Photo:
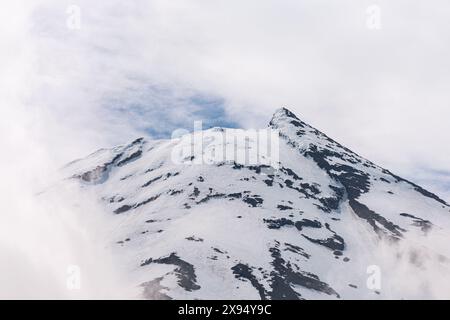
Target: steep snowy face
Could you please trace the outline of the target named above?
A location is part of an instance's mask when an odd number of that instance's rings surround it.
[[[281,109],[276,112],[270,126],[280,129],[280,133],[289,144],[305,157],[313,160],[326,174],[343,187],[345,198],[355,214],[369,223],[377,233],[381,233],[394,239],[401,238],[404,230],[400,227],[402,219],[398,220],[394,210],[402,210],[404,203],[391,200],[398,198],[393,189],[400,187],[402,191],[411,191],[411,197],[417,197],[419,201],[430,203],[431,199],[433,204],[440,207],[448,212],[448,204],[437,196],[415,184],[399,177],[363,158],[328,137],[322,133],[301,121],[287,109]],[[389,194],[377,204],[373,203],[370,207],[376,210],[377,206],[384,215],[378,214],[365,205],[375,194],[380,192]],[[423,207],[415,205],[415,209],[409,209],[427,216],[425,212],[419,212]],[[385,214],[393,212],[394,217],[391,217]],[[328,209],[337,209],[336,205]],[[377,202],[382,199],[373,199]],[[400,196],[405,195],[401,192]]]
[[[252,144],[253,135],[245,136],[244,130],[215,128],[170,140],[147,140],[140,138],[128,145],[98,151],[84,159],[72,162],[64,170],[70,178],[88,192],[95,193],[111,215],[111,246],[122,257],[134,284],[142,288],[142,297],[151,299],[256,299],[391,298],[409,298],[432,297],[433,293],[423,289],[423,284],[403,286],[394,271],[385,269],[407,262],[407,272],[429,272],[430,263],[446,274],[449,264],[445,251],[435,248],[428,238],[447,240],[450,229],[450,208],[442,199],[418,186],[401,178],[361,157],[300,120],[287,109],[279,109],[272,118],[268,130],[278,135],[276,163],[267,157],[257,157],[255,164],[244,161],[230,151],[239,149],[232,142],[242,138]],[[386,280],[375,279],[372,286],[368,285],[368,270],[377,270],[375,276]],[[433,286],[435,279],[425,278],[426,285]],[[192,147],[192,141],[200,141],[201,147]],[[391,254],[386,256],[385,245]],[[225,134],[233,140],[223,139]]]

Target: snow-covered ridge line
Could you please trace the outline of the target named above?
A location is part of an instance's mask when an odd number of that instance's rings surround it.
[[[413,183],[401,178],[363,158],[302,121],[286,108],[276,111],[268,127],[279,131],[279,159],[275,169],[270,162],[246,163],[230,157],[222,161],[197,164],[192,160],[231,146],[222,144],[222,132],[229,130],[232,135],[245,134],[237,129],[214,129],[201,132],[202,150],[189,155],[189,161],[173,162],[173,149],[186,147],[187,137],[169,140],[147,140],[141,137],[128,145],[99,150],[86,158],[71,163],[63,170],[85,190],[96,193],[110,215],[114,231],[110,244],[128,267],[136,286],[141,286],[144,298],[173,299],[183,298],[197,299],[235,298],[239,299],[388,298],[419,297],[425,294],[418,283],[416,290],[399,286],[386,290],[366,287],[367,267],[375,264],[385,268],[405,262],[416,273],[425,265],[447,265],[450,253],[436,250],[427,240],[447,234],[450,229],[449,205],[437,196]],[[380,259],[378,247],[385,242],[393,252],[392,257]],[[412,243],[402,255],[394,252]],[[393,271],[384,277],[395,277]]]

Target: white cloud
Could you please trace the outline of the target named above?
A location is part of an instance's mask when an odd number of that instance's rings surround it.
[[[0,121],[1,167],[4,172],[2,187],[2,209],[10,218],[16,213],[26,219],[31,207],[17,206],[22,203],[35,203],[32,196],[38,186],[62,164],[98,148],[128,141],[142,133],[143,128],[161,126],[159,117],[149,117],[156,107],[177,125],[180,118],[190,122],[194,106],[182,107],[179,102],[196,92],[224,99],[227,114],[245,127],[265,126],[275,108],[286,105],[305,120],[362,155],[411,179],[426,176],[429,185],[444,193],[450,183],[448,175],[434,178],[430,170],[448,170],[450,160],[448,127],[450,94],[449,2],[438,0],[425,4],[420,1],[324,1],[212,0],[94,1],[80,0],[75,3],[52,0],[28,1],[10,2],[0,13],[1,38],[0,47]],[[143,120],[117,112],[117,105],[126,105],[132,99],[147,102]],[[382,28],[376,31],[366,28],[366,8],[374,3],[380,6]],[[67,6],[77,4],[81,10],[81,29],[67,29]],[[165,100],[146,92],[152,85],[169,89],[172,94]],[[19,222],[9,229],[9,235],[22,230]],[[66,250],[74,249],[70,241],[64,241]],[[52,238],[46,238],[41,244],[52,244]],[[43,220],[41,228],[49,227]],[[112,97],[118,103],[109,104]],[[38,212],[48,212],[41,206]],[[41,221],[37,215],[31,221]]]
[[[372,2],[345,1],[337,3],[329,1],[226,1],[136,1],[124,3],[118,1],[95,3],[88,1],[77,1],[81,11],[81,29],[70,31],[65,26],[67,8],[58,1],[46,1],[34,11],[33,20],[37,22],[32,33],[39,65],[42,100],[51,104],[51,113],[70,114],[74,119],[64,121],[90,129],[117,132],[119,125],[115,120],[102,121],[104,110],[98,115],[101,103],[110,95],[125,103],[148,85],[165,86],[184,94],[186,90],[196,90],[225,98],[228,112],[246,126],[264,126],[274,109],[282,105],[290,107],[308,121],[369,158],[398,169],[408,166],[422,165],[446,170],[450,155],[445,149],[449,94],[447,76],[449,47],[445,44],[450,32],[446,11],[450,10],[450,5],[443,0],[425,7],[418,1],[376,1],[381,10],[382,29],[376,32],[366,27],[366,9]]]

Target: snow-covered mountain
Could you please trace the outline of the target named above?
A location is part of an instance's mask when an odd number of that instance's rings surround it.
[[[431,288],[443,278],[429,277],[432,266],[445,274],[450,266],[446,254],[435,244],[447,240],[450,229],[450,206],[437,196],[363,158],[302,121],[285,108],[277,110],[268,127],[279,132],[279,157],[276,169],[263,162],[252,166],[232,159],[208,164],[195,164],[195,159],[231,147],[222,141],[223,134],[239,137],[244,130],[215,128],[168,140],[152,140],[138,139],[128,145],[98,151],[83,159],[72,162],[63,171],[84,190],[96,194],[110,214],[111,223],[115,226],[110,245],[126,265],[135,286],[141,287],[142,297],[150,299],[292,299],[400,298],[434,297]],[[188,160],[174,161],[174,151],[190,146],[191,138],[201,140],[202,148],[193,151]],[[405,285],[405,279],[422,273],[428,276],[420,279],[419,285]],[[374,276],[381,277],[375,287],[366,284]]]

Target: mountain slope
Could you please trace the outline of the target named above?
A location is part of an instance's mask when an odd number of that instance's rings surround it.
[[[96,194],[110,213],[114,231],[110,244],[126,264],[134,284],[142,287],[142,297],[152,299],[266,299],[391,298],[430,297],[434,293],[423,289],[423,283],[433,287],[435,279],[425,279],[415,287],[407,289],[390,279],[398,280],[398,274],[386,268],[406,262],[408,272],[427,272],[434,266],[446,275],[448,271],[447,252],[440,251],[429,239],[447,239],[450,228],[450,206],[439,197],[361,157],[300,120],[287,109],[278,109],[268,127],[279,132],[279,162],[276,169],[264,162],[250,165],[233,158],[209,164],[195,164],[195,160],[231,147],[222,140],[224,133],[237,138],[243,135],[243,130],[215,128],[169,140],[147,140],[140,138],[128,145],[100,150],[84,159],[72,162],[64,169],[66,174],[83,189]],[[368,267],[374,265],[381,270],[384,285],[374,288],[367,288]],[[192,152],[180,161],[174,161],[174,153],[187,148]],[[192,138],[200,140],[203,148],[190,149]],[[384,247],[391,253],[386,258]]]

